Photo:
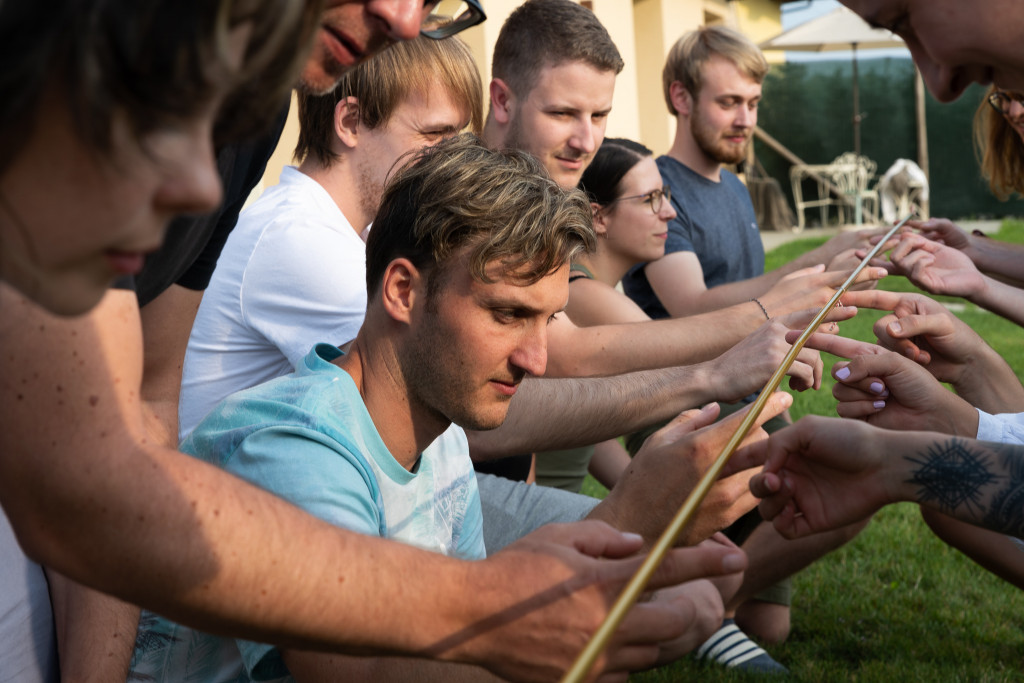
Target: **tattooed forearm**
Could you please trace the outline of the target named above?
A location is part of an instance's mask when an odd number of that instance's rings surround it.
[[[984,526],[1024,539],[1024,453],[1020,447],[1000,445],[991,447],[1006,474],[1001,485],[993,495],[991,503],[983,519]]]
[[[917,466],[907,482],[918,486],[917,500],[922,503],[935,502],[943,512],[954,513],[963,505],[975,514],[981,510],[982,488],[995,482],[998,477],[991,470],[989,456],[961,439],[951,439],[945,443],[932,445],[921,457],[907,456],[907,460]]]
[[[991,529],[1016,536],[1024,536],[1024,447],[950,439],[932,445],[923,453],[904,457],[915,466],[906,482],[917,487],[915,499],[922,504],[932,504],[945,513]]]

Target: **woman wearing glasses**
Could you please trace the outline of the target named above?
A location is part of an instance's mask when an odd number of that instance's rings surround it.
[[[650,149],[631,140],[610,138],[605,140],[581,179],[580,186],[589,196],[598,243],[597,251],[582,256],[571,267],[569,297],[566,313],[575,324],[582,327],[598,325],[650,321],[649,316],[629,298],[615,288],[627,271],[635,265],[657,259],[664,255],[667,225],[676,215]],[[536,483],[579,491],[588,469],[606,487],[611,488],[629,462],[629,456],[617,440],[610,440],[598,446],[537,454]]]

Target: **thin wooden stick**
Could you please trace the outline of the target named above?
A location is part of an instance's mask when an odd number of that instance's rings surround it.
[[[642,593],[653,574],[717,479],[728,460],[748,433],[768,399],[778,386],[809,337],[820,325],[831,309],[885,244],[914,214],[911,213],[895,225],[868,253],[847,279],[814,318],[796,341],[762,391],[721,453],[687,498],[610,611],[604,622],[578,657],[573,666],[562,679],[562,683],[579,683],[591,668],[599,654],[603,651],[615,630]]]

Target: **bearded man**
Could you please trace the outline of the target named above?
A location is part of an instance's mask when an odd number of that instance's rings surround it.
[[[670,50],[663,72],[663,90],[668,108],[677,120],[674,142],[668,153],[656,160],[666,186],[671,189],[671,201],[678,218],[670,222],[665,257],[633,269],[623,280],[624,289],[652,318],[681,317],[757,300],[785,276],[799,269],[831,262],[839,253],[866,242],[866,233],[846,232],[776,270],[764,273],[764,252],[752,203],[744,184],[732,173],[722,167],[744,161],[756,124],[763,82],[769,67],[759,48],[744,35],[722,26],[710,26],[684,34]],[[770,304],[761,306],[767,318],[781,313]]]

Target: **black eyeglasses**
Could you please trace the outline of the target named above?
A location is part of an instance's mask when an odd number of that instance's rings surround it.
[[[486,16],[478,0],[427,0],[424,6],[431,9],[429,16],[425,18],[421,26],[420,34],[431,39],[443,39],[483,22]]]
[[[609,207],[617,202],[632,199],[642,199],[645,203],[649,203],[653,213],[657,215],[660,211],[664,200],[671,201],[671,192],[668,186],[663,187],[644,194],[620,197],[607,204],[606,207]]]
[[[996,90],[987,97],[988,103],[1001,114],[1008,115],[1012,105],[1015,102],[1024,105],[1024,93],[1018,92]]]

